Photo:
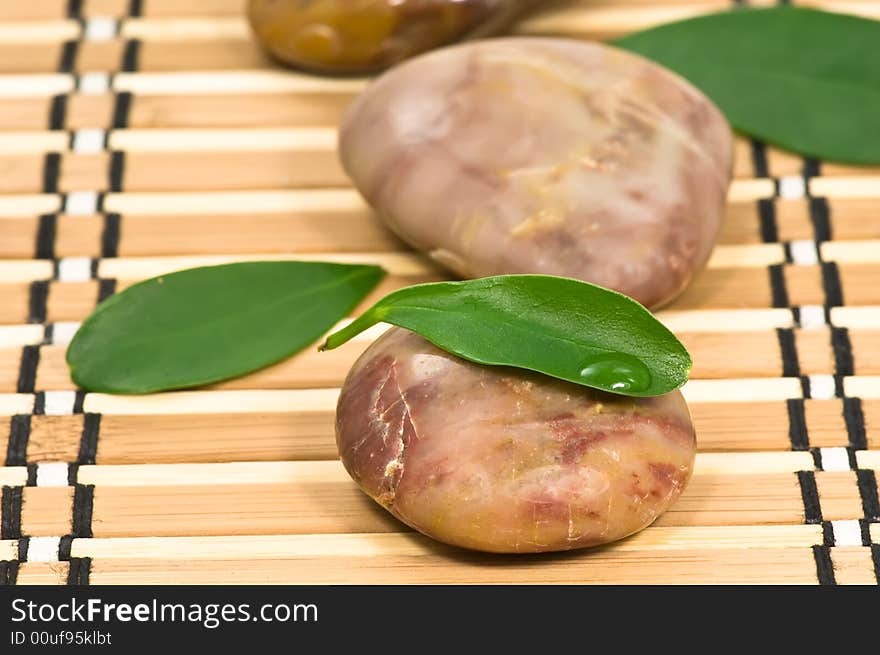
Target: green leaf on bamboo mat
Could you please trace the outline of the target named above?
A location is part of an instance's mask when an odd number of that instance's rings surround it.
[[[880,21],[796,7],[780,7],[767,9],[738,9],[668,24],[618,39],[614,44],[650,58],[688,78],[720,107],[735,128],[749,135],[808,156],[855,164],[880,164]]]
[[[85,390],[113,393],[147,393],[197,386],[243,375],[288,357],[313,343],[355,307],[380,281],[385,271],[375,266],[314,262],[281,261],[240,263],[184,270],[141,282],[104,301],[80,327],[66,353],[73,380]]]
[[[691,365],[690,356],[678,339],[645,308],[627,296],[598,286],[571,279],[539,275],[508,275],[458,282],[429,283],[405,288],[389,294],[348,326],[329,336],[321,350],[335,348],[377,323],[385,322],[414,331],[444,350],[479,364],[511,366],[536,371],[559,379],[623,395],[647,397],[663,394],[681,386],[686,381]]]

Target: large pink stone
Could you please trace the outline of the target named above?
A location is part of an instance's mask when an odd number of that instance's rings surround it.
[[[521,370],[474,365],[438,349],[416,334],[395,327],[375,342],[358,360],[345,382],[338,405],[336,430],[339,453],[348,472],[365,492],[406,524],[440,541],[477,550],[518,553],[566,550],[611,542],[641,530],[655,520],[680,494],[691,474],[696,442],[687,407],[679,391],[646,400],[610,395]]]
[[[705,265],[718,236],[732,165],[732,133],[723,115],[705,96],[676,74],[631,53],[598,44],[560,39],[508,38],[457,46],[421,56],[390,71],[373,83],[351,107],[340,133],[341,159],[357,187],[381,217],[400,236],[465,278],[512,273],[541,273],[581,279],[621,291],[652,308],[666,303],[683,290],[695,272]]]

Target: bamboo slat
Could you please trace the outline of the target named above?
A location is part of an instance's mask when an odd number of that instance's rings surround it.
[[[28,414],[33,410],[34,402],[33,396],[29,394],[0,394],[0,416],[10,416],[18,414]]]
[[[93,528],[96,537],[137,536],[146,524],[155,536],[184,536],[238,534],[319,534],[403,531],[409,530],[365,497],[348,477],[339,462],[316,462],[158,465],[82,467],[80,474],[82,484],[94,485]],[[695,474],[681,499],[656,522],[658,526],[762,525],[796,523],[803,521],[803,506],[795,471],[810,463],[796,453],[784,457],[755,454],[717,455],[699,459]],[[69,487],[25,487],[21,520],[24,531],[34,536],[49,536],[69,532],[72,491]],[[826,520],[857,520],[862,514],[861,497],[854,472],[817,472],[816,479]],[[755,468],[740,468],[763,458],[764,462]]]
[[[871,550],[867,548],[849,546],[830,549],[830,555],[834,570],[837,584],[844,585],[877,585],[877,579],[874,572],[875,566]]]
[[[204,413],[214,412],[225,406],[231,411],[248,413],[253,412],[279,411],[292,407],[314,407],[321,403],[335,404],[335,390],[327,389],[276,390],[266,389],[224,390],[187,391],[135,396],[119,396],[91,393],[85,397],[85,410],[98,413],[133,414]],[[719,402],[746,403],[767,400],[783,400],[803,397],[800,381],[795,378],[756,378],[750,379],[690,380],[682,390],[689,403]],[[862,377],[858,378],[845,378],[845,384],[858,388],[862,396],[873,398],[880,394],[879,377]]]
[[[234,254],[164,257],[124,257],[108,259],[100,262],[97,272],[100,277],[117,279],[125,282],[141,280],[191,268],[243,261],[295,259],[303,260],[342,261],[350,263],[375,263],[383,267],[389,274],[402,276],[441,275],[444,269],[428,257],[405,249],[392,252],[358,252],[336,253],[292,252],[273,254],[263,254],[257,257]],[[696,275],[693,287],[707,282],[738,284],[741,278],[757,269],[760,274],[766,274],[766,267],[785,264],[785,252],[780,244],[718,246],[705,271]],[[870,248],[862,248],[857,244],[839,244],[825,261],[839,262],[842,279],[874,276],[880,264],[880,255],[866,262]],[[35,260],[5,260],[0,263],[0,284],[49,279],[53,276],[51,262]],[[799,284],[804,286],[821,271],[816,265],[787,265],[786,272],[790,287],[797,291]],[[801,301],[795,304],[822,304]],[[813,291],[823,291],[820,283]],[[704,303],[707,308],[712,307],[711,303]],[[846,245],[853,245],[853,250],[848,249]]]
[[[118,130],[108,136],[110,149],[127,151],[120,183],[129,191],[201,191],[330,188],[343,187],[349,183],[335,152],[336,131],[316,127],[292,129]],[[37,193],[43,188],[44,152],[60,152],[58,189],[62,192],[109,189],[110,156],[105,152],[67,152],[71,139],[65,131],[33,132],[0,132],[0,151],[16,174],[6,176],[0,185],[0,194]],[[731,188],[731,202],[748,206],[745,213],[756,213],[755,200],[773,193],[768,183],[744,177]],[[866,168],[855,171],[845,167],[827,168],[822,172],[827,176],[840,175],[843,182],[874,184],[880,177],[878,168]],[[727,236],[739,226],[730,224],[723,240],[748,238],[744,236]],[[783,176],[796,175],[776,168],[773,172]],[[213,153],[207,164],[203,152]],[[208,199],[205,206],[209,209],[216,203]],[[772,251],[778,244],[762,244]],[[759,236],[752,230],[750,241]],[[853,173],[865,179],[853,178]],[[825,178],[816,178],[816,184]]]
[[[343,557],[384,557],[396,555],[418,555],[421,544],[415,534],[373,534],[330,535],[230,536],[201,538],[178,537],[79,539],[73,542],[72,552],[77,556],[113,559],[137,559],[146,551],[161,552],[166,559],[183,560],[196,557],[204,559],[287,559],[325,554]],[[706,526],[699,528],[658,528],[634,536],[613,547],[618,552],[660,549],[672,551],[691,548],[710,549],[733,549],[757,547],[796,548],[811,544],[820,536],[819,526],[800,525],[796,526]]]
[[[355,251],[405,250],[405,246],[380,224],[362,204],[352,202],[349,210],[323,210],[321,205],[298,208],[295,203],[286,204],[274,194],[274,205],[266,194],[248,194],[254,211],[231,212],[219,201],[212,213],[180,213],[156,214],[128,212],[124,214],[124,228],[119,245],[119,254],[124,257],[217,253],[233,242],[240,253]],[[819,249],[835,260],[870,260],[871,253],[859,248],[857,240],[880,234],[880,218],[869,212],[870,202],[864,201],[865,208],[849,203],[831,201],[830,209],[835,218],[835,235],[845,246],[836,252],[828,241]],[[62,213],[57,220],[55,248],[58,256],[100,256],[103,222],[100,216],[67,215]],[[39,209],[58,206],[58,201],[47,196],[37,196],[27,202],[43,202],[29,216],[27,210],[19,210],[22,216],[0,216],[0,255],[24,260],[33,256]],[[755,203],[731,203],[720,243],[727,245],[748,245],[760,242],[760,221]],[[785,241],[810,241],[813,229],[806,202],[777,200],[776,207],[780,235]],[[30,176],[36,185],[41,174],[35,167]],[[106,182],[106,166],[102,166],[101,177]],[[314,196],[300,192],[293,197]],[[17,196],[6,196],[7,203]],[[126,207],[136,212],[139,207]]]
[[[138,536],[148,524],[153,536],[182,536],[243,534],[319,534],[377,532],[397,532],[409,530],[359,491],[338,462],[300,462],[296,475],[283,482],[273,480],[248,483],[214,477],[211,484],[200,484],[198,480],[188,484],[95,485],[92,528],[96,537]],[[802,523],[805,515],[797,477],[792,473],[739,473],[732,475],[725,473],[695,474],[680,500],[655,523],[659,526],[756,525]],[[25,487],[21,528],[35,537],[69,533],[72,490],[66,487]],[[816,472],[816,480],[823,502],[823,516],[828,520],[856,520],[862,516],[862,505],[854,472]],[[163,470],[158,466],[150,475],[159,477]]]
[[[655,315],[671,330],[678,333],[757,332],[782,328],[796,328],[791,310],[780,309],[697,310],[662,310]],[[36,325],[0,325],[0,349],[5,349],[42,343],[45,330]],[[861,307],[862,313],[831,311],[835,325],[871,332],[880,328],[880,307]],[[65,334],[54,335],[53,344],[66,345],[69,341]],[[825,334],[822,326],[804,328],[817,334]],[[76,330],[78,323],[62,324],[66,330]],[[366,334],[379,336],[379,328],[373,327]],[[339,329],[348,323],[350,318],[339,322]]]
[[[0,487],[7,486],[21,486],[27,481],[27,471],[22,467],[0,467]]]
[[[174,407],[163,404],[158,413],[134,413],[137,408],[121,408],[124,413],[103,415],[96,459],[98,464],[184,463],[188,462],[297,461],[324,460],[336,457],[333,423],[334,399],[329,394],[305,408],[293,404],[279,408],[273,406],[261,412],[228,413],[221,409],[216,412],[174,414]],[[787,409],[784,404],[766,401],[742,405],[721,401],[693,404],[691,408],[701,453],[773,452],[786,450],[790,447]],[[83,428],[83,416],[33,416],[26,456],[28,462],[60,462],[76,460]],[[840,400],[811,400],[804,401],[806,427],[812,446],[822,448],[847,446],[847,432]],[[863,398],[862,407],[868,429],[868,448],[880,449],[875,430],[880,424],[880,401]],[[880,468],[866,453],[859,453],[861,468]]]
[[[777,582],[792,584],[816,584],[815,565],[809,550],[769,549],[694,550],[677,552],[655,552],[607,553],[602,550],[570,557],[545,557],[537,563],[534,558],[503,559],[464,555],[429,545],[423,555],[358,559],[317,556],[279,560],[197,560],[193,562],[157,562],[152,560],[98,561],[93,563],[94,584],[122,584],[134,580],[146,584],[230,584],[229,570],[236,570],[235,582],[241,584],[275,584],[282,582],[305,584],[473,584],[729,584],[766,583],[769,573]],[[48,583],[49,574],[35,575],[33,584]],[[28,572],[23,570],[25,583],[29,582]]]
[[[24,487],[21,514],[21,525],[24,533],[34,537],[65,535],[71,532],[72,525],[73,489],[69,487]]]
[[[695,362],[690,376],[694,379],[737,379],[755,377],[775,377],[784,371],[777,335],[771,331],[729,332],[679,332],[678,336],[689,350]],[[217,389],[301,389],[340,386],[346,374],[365,347],[367,340],[359,339],[348,343],[336,350],[320,353],[313,347],[289,359],[249,375],[213,385]],[[800,372],[805,375],[834,374],[834,360],[831,335],[828,328],[796,333],[796,344],[802,354]],[[64,357],[66,345],[44,345],[36,371],[36,386],[41,389],[74,389]],[[862,332],[853,331],[850,336],[854,345],[872,354],[859,359],[859,375],[880,374],[880,356],[875,348],[880,342],[880,331]],[[11,392],[17,390],[19,365],[23,352],[20,348],[0,349],[0,392]],[[738,348],[743,348],[742,356],[732,360],[728,353]],[[44,338],[42,334],[32,336],[38,344]]]
[[[268,461],[246,462],[125,465],[83,465],[78,469],[78,483],[114,487],[152,487],[194,485],[199,486],[210,485],[221,479],[225,484],[248,485],[304,483],[319,484],[330,481],[349,482],[337,461],[297,461]],[[769,452],[742,453],[699,453],[696,458],[694,475],[734,476],[743,475],[793,473],[814,468],[812,457],[808,452]],[[864,450],[861,454],[875,461],[880,453]],[[6,473],[7,479],[14,479],[13,473]],[[26,475],[25,471],[19,470],[15,475]]]

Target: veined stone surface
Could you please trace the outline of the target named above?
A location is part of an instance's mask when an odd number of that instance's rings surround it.
[[[354,365],[343,387],[338,406],[336,428],[338,451],[348,472],[367,494],[409,526],[438,540],[467,548],[494,552],[527,553],[575,549],[615,541],[649,526],[680,494],[691,475],[695,453],[695,436],[686,404],[678,391],[655,398],[630,398],[608,394],[518,369],[475,365],[440,350],[412,332],[394,327],[375,342]]]
[[[708,259],[719,232],[732,166],[733,138],[725,118],[709,100],[682,78],[634,54],[598,44],[561,39],[512,38],[474,42],[421,56],[383,75],[352,105],[340,133],[341,159],[356,186],[385,222],[403,238],[465,278],[514,273],[539,273],[577,278],[620,291],[651,307],[663,305],[679,294]]]

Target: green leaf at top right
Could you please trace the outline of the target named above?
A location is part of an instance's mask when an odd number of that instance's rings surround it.
[[[767,9],[738,9],[660,26],[616,40],[615,45],[645,56],[681,74],[708,95],[726,115],[735,128],[757,139],[812,157],[853,164],[880,164],[880,21],[798,7],[779,7]]]

